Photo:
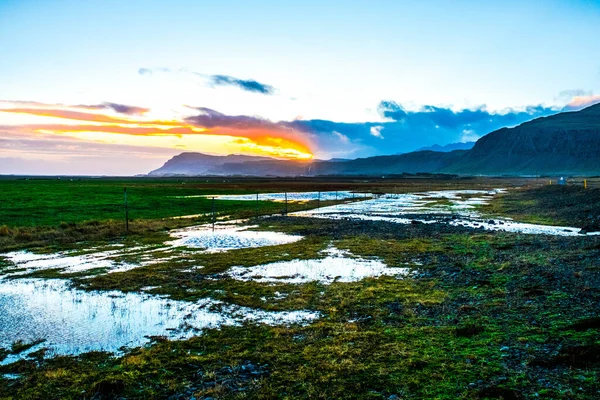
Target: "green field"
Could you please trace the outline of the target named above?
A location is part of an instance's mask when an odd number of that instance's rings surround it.
[[[281,216],[281,203],[260,202],[260,218],[256,218],[256,203],[216,201],[221,218],[249,217],[254,229],[300,235],[304,239],[290,244],[208,253],[177,249],[158,262],[111,274],[103,270],[66,273],[58,268],[26,272],[9,280],[46,279],[67,281],[74,288],[95,293],[113,290],[162,296],[167,299],[193,302],[207,298],[270,312],[308,310],[320,313],[320,319],[306,325],[277,326],[250,324],[209,329],[188,340],[168,340],[157,336],[148,345],[116,355],[100,352],[45,358],[43,348],[17,362],[0,367],[0,399],[203,399],[340,398],[395,399],[594,399],[600,397],[600,263],[600,236],[567,237],[484,231],[480,229],[421,224],[401,225],[376,221],[329,220]],[[398,193],[438,189],[516,187],[482,210],[527,221],[580,224],[579,214],[599,216],[598,189],[584,192],[578,187],[549,187],[536,180],[349,180],[249,180],[229,181],[110,179],[48,181],[0,180],[4,234],[0,236],[0,249],[27,248],[45,252],[67,249],[85,254],[91,246],[150,246],[157,258],[165,255],[168,229],[210,221],[210,216],[187,219],[166,218],[211,211],[212,200],[179,196],[307,190],[350,190]],[[411,274],[403,278],[384,276],[351,282],[268,283],[235,280],[224,275],[232,266],[248,268],[278,261],[320,259],[329,245],[367,259],[377,258],[393,268],[411,264]],[[123,225],[123,189],[127,186],[131,208],[131,232],[125,236]],[[0,350],[0,359],[25,351],[29,343],[16,343]],[[311,204],[290,204],[290,210],[316,207]],[[0,257],[0,274],[12,267]],[[137,254],[127,256],[127,261],[136,261]]]
[[[0,223],[9,226],[50,226],[62,223],[76,223],[94,220],[98,221],[111,220],[124,220],[125,214],[124,189],[126,188],[130,219],[156,219],[212,212],[212,199],[201,197],[183,198],[187,196],[196,196],[220,194],[245,194],[253,192],[242,189],[224,189],[204,188],[202,184],[193,181],[132,179],[128,180],[100,179],[64,179],[58,180],[0,180]],[[258,205],[247,202],[217,201],[216,213],[226,214],[245,209],[255,210]],[[259,209],[270,206],[268,202],[259,202]]]

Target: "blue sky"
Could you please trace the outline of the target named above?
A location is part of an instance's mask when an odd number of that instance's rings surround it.
[[[0,99],[5,101],[0,116],[0,173],[32,173],[36,172],[114,174],[143,173],[161,164],[168,157],[181,151],[232,152],[286,156],[310,153],[320,158],[365,156],[410,151],[423,146],[473,140],[495,129],[559,111],[579,96],[574,109],[600,100],[600,1],[510,1],[495,2],[459,1],[132,1],[0,0]],[[159,140],[155,135],[89,131],[52,130],[60,119],[47,113],[5,111],[21,107],[19,102],[46,103],[35,108],[61,109],[73,105],[101,105],[107,102],[149,109],[151,120],[206,121],[206,115],[224,115],[221,125],[195,125],[196,132]],[[240,129],[240,120],[254,129],[268,129],[270,141],[261,132]],[[115,108],[91,111],[116,116],[124,114]],[[280,134],[286,139],[280,146],[291,151],[278,150],[273,137]],[[138,148],[124,165],[118,163],[133,146]],[[474,121],[464,112],[466,108],[480,116]],[[65,146],[73,148],[72,154],[64,151]],[[92,157],[77,156],[88,151]]]

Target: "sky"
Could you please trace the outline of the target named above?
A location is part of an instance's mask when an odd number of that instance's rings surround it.
[[[214,154],[250,154],[302,160],[363,157],[408,152],[427,146],[472,141],[496,129],[562,111],[575,111],[600,101],[600,0],[442,1],[423,0],[367,1],[223,1],[0,0],[0,174],[132,175],[146,173],[161,166],[169,158],[186,150]]]

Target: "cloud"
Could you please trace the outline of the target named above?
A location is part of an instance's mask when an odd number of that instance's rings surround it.
[[[563,111],[577,111],[590,106],[596,104],[600,103],[600,95],[595,95],[591,93],[587,95],[575,96],[563,109]]]
[[[247,80],[236,78],[230,76],[224,75],[211,75],[210,80],[211,84],[215,86],[235,86],[245,91],[259,93],[269,95],[274,93],[274,87],[270,85],[258,82],[254,80]]]
[[[62,109],[32,108],[9,108],[7,109],[0,109],[0,112],[10,113],[25,114],[48,117],[52,117],[72,120],[92,122],[103,123],[108,123],[119,124],[117,123],[128,124],[135,123],[145,125],[172,125],[175,123],[168,121],[148,121],[140,120],[136,121],[128,119],[101,114],[77,111]]]
[[[138,75],[152,75],[156,72],[184,74],[190,74],[201,78],[207,81],[209,85],[214,87],[221,86],[233,86],[245,91],[253,93],[257,93],[267,95],[271,95],[275,93],[275,88],[268,84],[259,82],[252,79],[242,79],[230,76],[229,75],[217,74],[212,75],[199,72],[189,71],[185,69],[175,70],[167,68],[138,68]]]
[[[234,127],[238,129],[251,129],[255,128],[270,129],[278,129],[279,125],[268,120],[257,117],[241,115],[235,116],[226,115],[209,108],[203,107],[194,107],[191,108],[201,112],[200,114],[185,118],[184,120],[195,125],[207,128],[222,127]]]
[[[370,134],[375,137],[382,139],[383,139],[383,134],[382,136],[381,131],[385,128],[382,126],[372,126],[370,129]]]
[[[126,118],[96,113],[65,109],[41,108],[18,108],[0,109],[0,112],[32,115],[76,121],[79,123],[52,123],[16,125],[4,128],[18,132],[27,131],[82,136],[90,133],[115,134],[139,136],[169,136],[200,135],[225,136],[243,139],[245,149],[251,152],[281,157],[300,158],[312,158],[312,146],[311,136],[281,122],[273,122],[259,117],[240,115],[227,115],[205,107],[198,107],[193,109],[200,113],[178,120],[161,121],[138,118]],[[111,103],[112,108],[116,108],[122,112],[137,113],[145,110],[131,109],[127,106]],[[96,109],[96,106],[78,106],[79,108]]]
[[[591,91],[586,90],[582,89],[567,89],[569,90],[565,90],[561,91],[555,99],[560,100],[564,100],[569,101],[578,96],[588,96],[593,94],[593,92]]]
[[[45,103],[33,101],[16,101],[0,100],[0,102],[17,108],[21,107],[24,108],[62,110],[111,110],[118,113],[128,115],[142,115],[150,111],[150,109],[142,107],[109,102],[105,102],[101,104],[83,105],[69,105],[58,103],[53,104],[51,103]],[[1,112],[4,109],[0,109]]]
[[[541,105],[529,106],[519,109],[508,108],[498,112],[488,111],[484,105],[470,109],[455,110],[441,106],[426,105],[415,111],[409,110],[397,102],[387,100],[380,102],[378,109],[380,114],[386,121],[380,122],[342,123],[324,120],[299,120],[286,123],[286,125],[311,135],[316,148],[318,157],[324,157],[328,155],[362,157],[383,154],[403,153],[428,146],[475,140],[488,133],[501,128],[514,126],[538,117],[559,113],[559,108],[547,107]],[[348,140],[341,140],[340,134]]]
[[[466,130],[463,130],[462,135],[460,139],[460,143],[473,142],[477,141],[479,139],[483,136],[478,134],[472,130],[468,129],[464,129]]]
[[[350,139],[347,136],[340,133],[336,131],[333,131],[332,134],[342,143],[346,144],[350,143]]]
[[[87,107],[91,109],[111,109],[118,113],[129,115],[142,115],[150,111],[150,109],[141,107],[121,104],[108,102],[98,105],[87,106]],[[82,106],[84,109],[86,106]]]
[[[228,115],[207,107],[187,107],[194,112],[177,120],[161,121],[135,116],[146,111],[141,107],[127,106],[116,103],[104,103],[94,106],[79,106],[75,109],[60,109],[45,107],[43,103],[27,104],[8,109],[0,108],[0,112],[19,113],[60,118],[77,122],[12,126],[17,132],[28,129],[39,133],[50,132],[60,135],[76,134],[80,138],[96,132],[138,136],[173,136],[200,135],[227,136],[252,152],[287,157],[296,157],[314,153],[318,158],[337,157],[362,157],[385,154],[402,153],[429,146],[476,140],[485,134],[501,128],[514,126],[538,117],[550,115],[561,111],[557,108],[536,105],[519,108],[509,108],[499,111],[488,111],[485,105],[473,108],[459,110],[433,105],[425,105],[417,110],[411,110],[396,102],[388,100],[379,102],[378,109],[385,122],[368,122],[345,123],[327,120],[310,120],[274,121],[251,115]],[[102,107],[124,114],[122,116],[80,111],[83,107]],[[569,107],[581,107],[584,102],[600,101],[600,97],[588,96],[580,99],[576,97]]]
[[[138,74],[143,76],[144,75],[152,75],[156,72],[173,72],[171,69],[167,68],[143,68],[143,67],[138,69]]]
[[[177,149],[91,142],[71,137],[59,135],[41,135],[35,132],[23,130],[16,132],[10,127],[0,127],[0,174],[65,175],[96,175],[100,174],[119,175],[132,175],[140,173],[145,173],[162,165],[166,159],[181,152]]]

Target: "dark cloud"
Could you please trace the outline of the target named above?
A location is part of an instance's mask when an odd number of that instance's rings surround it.
[[[219,86],[235,86],[243,90],[250,92],[259,93],[269,95],[274,93],[274,89],[273,86],[255,81],[256,80],[246,80],[233,77],[225,75],[210,75],[209,78],[212,85]]]
[[[193,109],[200,111],[198,115],[185,118],[185,121],[196,126],[207,128],[226,127],[238,129],[276,129],[281,127],[279,123],[274,123],[268,120],[257,117],[241,115],[235,116],[226,115],[209,108],[203,107],[194,107]]]
[[[226,75],[217,74],[213,75],[186,70],[187,69],[174,70],[167,68],[142,68],[144,67],[138,69],[138,75],[151,75],[156,72],[177,73],[191,74],[206,80],[213,86],[233,86],[248,92],[270,95],[274,93],[275,89],[273,86],[250,79],[242,79]]]
[[[147,108],[140,107],[108,102],[102,104],[105,108],[109,108],[119,113],[129,115],[140,115],[145,113],[150,110]]]
[[[121,114],[130,115],[141,115],[147,113],[150,109],[141,107],[127,105],[109,102],[104,103],[95,105],[85,105],[72,106],[70,107],[75,108],[93,110],[107,110],[109,109]]]

